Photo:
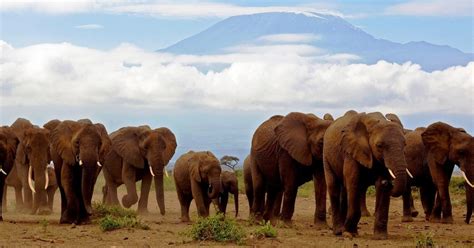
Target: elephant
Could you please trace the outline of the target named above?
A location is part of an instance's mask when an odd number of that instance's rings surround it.
[[[176,139],[173,133],[169,129],[164,127],[153,129],[147,126],[141,126],[137,127],[124,127],[112,133],[110,137],[112,141],[112,150],[106,157],[103,172],[106,183],[106,188],[104,189],[106,193],[105,202],[108,204],[119,205],[117,193],[117,187],[124,183],[128,192],[122,199],[122,203],[124,207],[129,208],[138,201],[138,212],[142,214],[147,213],[148,197],[152,180],[154,177],[156,197],[161,214],[165,215],[163,176],[166,166],[174,155],[177,145]],[[136,184],[137,180],[142,180],[140,198],[138,198]]]
[[[20,142],[18,138],[12,128],[3,126],[4,127],[0,127],[0,189],[4,188],[6,178],[14,166],[16,153],[18,146]],[[3,195],[4,191],[0,190],[0,206],[0,221],[3,221]]]
[[[99,123],[94,124],[90,121],[76,121],[66,120],[56,124],[51,133],[51,154],[54,164],[57,182],[60,190],[61,198],[61,211],[60,224],[83,224],[89,222],[89,217],[92,213],[91,201],[94,187],[100,168],[104,162],[105,156],[109,151],[111,146],[111,142],[108,136],[105,126]],[[44,126],[49,126],[48,123]]]
[[[219,196],[221,185],[221,171],[220,162],[212,152],[208,151],[201,151],[199,152],[189,151],[178,158],[173,169],[173,174],[177,193],[181,208],[181,222],[190,222],[189,213],[190,202],[194,199],[200,218],[201,217],[209,217],[209,208],[211,201]]]
[[[437,122],[428,126],[425,131],[421,134],[423,143],[427,151],[426,157],[430,173],[437,190],[435,205],[431,214],[430,221],[434,222],[453,223],[452,209],[449,192],[449,185],[451,177],[455,164],[459,166],[462,175],[466,182],[467,208],[472,210],[473,201],[472,196],[474,188],[474,138],[463,129],[453,127],[448,124],[441,122]],[[470,220],[470,213],[466,217],[466,223]]]
[[[229,193],[234,195],[235,218],[238,216],[239,204],[239,195],[238,180],[235,172],[226,171],[222,171],[221,176],[221,191],[219,194],[218,198],[213,199],[214,204],[218,206],[220,213],[226,214],[227,205],[228,201]]]
[[[324,171],[331,204],[333,231],[334,235],[357,236],[357,226],[361,216],[360,201],[361,196],[369,185],[375,183],[376,191],[376,203],[374,233],[374,239],[384,239],[388,237],[387,227],[390,196],[399,197],[405,192],[407,183],[407,164],[403,151],[405,144],[404,132],[401,126],[394,122],[386,119],[381,113],[358,113],[354,111],[349,111],[343,116],[335,120],[327,130],[324,139],[323,151],[324,165]]]
[[[326,130],[333,121],[321,119],[314,115],[296,112],[292,112],[285,116],[277,115],[273,116],[261,124],[256,130],[252,138],[251,153],[251,168],[253,192],[252,215],[256,221],[264,220],[274,222],[274,211],[277,199],[279,194],[283,195],[283,204],[280,218],[287,224],[291,224],[298,187],[308,181],[313,180],[314,184],[316,207],[314,217],[314,224],[326,226],[326,186],[323,169],[322,156],[323,137]],[[267,196],[265,203],[265,192]]]

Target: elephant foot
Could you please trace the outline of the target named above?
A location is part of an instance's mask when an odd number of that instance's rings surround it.
[[[43,208],[45,209],[41,209],[38,211],[38,215],[49,215],[51,214],[51,210],[48,208]]]
[[[122,198],[122,204],[125,208],[129,208],[138,201],[138,197],[129,197],[129,195],[124,195]],[[133,199],[130,199],[131,198]]]
[[[342,235],[343,231],[343,227],[342,225],[340,226],[334,227],[333,230],[333,234],[337,236],[338,236]]]
[[[150,214],[147,208],[141,208],[137,209],[138,216],[139,215],[144,215],[142,216],[148,215]]]
[[[328,225],[326,221],[322,221],[318,220],[319,221],[315,221],[314,224],[314,228],[317,230],[324,230],[328,229],[329,226]]]
[[[402,215],[402,222],[413,222],[413,217],[408,215],[409,216],[404,215],[403,217]]]
[[[374,233],[373,238],[375,240],[384,240],[388,239],[388,234],[385,232],[381,232],[377,233]]]
[[[0,216],[0,222],[3,222],[3,218],[4,217]]]
[[[75,223],[75,220],[69,217],[63,216],[61,216],[59,224],[71,224]]]
[[[190,218],[187,216],[182,216],[181,218],[181,222],[186,223],[190,222]]]
[[[411,212],[411,216],[415,218],[416,217],[417,217],[419,213],[416,209],[412,209]]]
[[[441,222],[441,218],[439,217],[435,217],[431,216],[429,219],[429,222],[434,223],[440,223]]]
[[[442,224],[453,224],[453,217],[451,216],[447,216],[449,217],[443,217],[441,221]]]
[[[355,233],[347,231],[344,231],[342,234],[343,237],[346,238],[352,239],[353,238],[357,237],[358,233],[356,231]]]
[[[83,225],[90,224],[91,222],[90,218],[88,217],[90,216],[86,216],[79,218],[76,223],[78,225]]]
[[[371,216],[370,212],[366,209],[361,211],[361,216],[364,217],[370,217]]]

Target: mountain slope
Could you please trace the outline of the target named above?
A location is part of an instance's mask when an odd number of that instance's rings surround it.
[[[304,43],[317,47],[330,54],[339,53],[348,53],[360,56],[363,63],[373,63],[379,60],[385,60],[391,62],[402,63],[409,61],[419,64],[427,71],[443,69],[455,65],[464,65],[473,60],[473,54],[464,53],[457,49],[447,46],[436,45],[425,42],[411,42],[404,44],[397,43],[382,39],[377,39],[337,16],[315,13],[298,13],[274,12],[230,17],[193,36],[185,39],[171,46],[159,51],[177,54],[194,54],[198,55],[209,54],[230,53],[230,48],[245,44],[256,44],[261,43],[261,37],[278,34],[311,34],[319,38]]]

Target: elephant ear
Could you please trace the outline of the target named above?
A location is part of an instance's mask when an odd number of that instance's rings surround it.
[[[94,125],[99,133],[101,140],[101,146],[99,150],[99,160],[103,163],[107,154],[110,152],[112,145],[111,141],[109,137],[106,129],[104,125],[100,123],[99,123],[94,124]]]
[[[200,159],[198,155],[199,154],[192,154],[189,159],[188,162],[188,163],[190,167],[190,174],[191,178],[195,180],[197,182],[201,182],[202,180],[200,173]]]
[[[55,119],[53,120],[52,120],[44,124],[43,127],[51,131],[55,129],[55,128],[62,122],[56,119]]]
[[[342,130],[342,147],[345,152],[351,157],[359,163],[368,168],[372,168],[373,162],[372,152],[369,145],[368,131],[364,120],[367,117],[366,114],[359,114],[356,116],[352,116],[351,120],[347,126]]]
[[[126,127],[120,129],[112,135],[112,148],[123,160],[137,168],[144,169],[144,159],[139,147],[139,141],[140,143],[139,137],[141,133],[139,128],[133,127]]]
[[[63,159],[63,161],[69,164],[75,164],[75,157],[72,144],[73,138],[73,129],[72,125],[73,125],[72,121],[64,121],[59,124],[51,133],[50,138],[51,136],[51,142],[52,148],[55,152],[57,154]]]
[[[450,135],[450,131],[449,133],[450,126],[444,123],[440,122],[436,122],[427,127],[425,131],[422,134],[422,138],[423,142],[429,153],[428,157],[432,156],[438,164],[444,164],[447,159],[449,151]]]
[[[312,156],[310,148],[308,139],[308,135],[305,123],[309,117],[302,113],[293,112],[284,117],[280,122],[274,129],[278,142],[282,148],[286,150],[293,159],[304,165],[308,166],[312,164]]]
[[[174,155],[177,147],[177,144],[175,136],[170,129],[164,127],[156,129],[161,135],[162,136],[165,143],[165,149],[163,153],[163,165],[166,166]]]
[[[397,115],[392,113],[389,113],[384,116],[388,119],[386,120],[388,120],[392,122],[396,123],[402,127],[403,129],[403,125],[401,121]]]
[[[326,113],[323,118],[325,120],[334,121],[334,119],[332,115],[328,113]]]

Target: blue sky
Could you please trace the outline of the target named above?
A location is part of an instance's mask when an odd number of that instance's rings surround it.
[[[10,2],[6,0],[1,11],[1,29],[0,38],[15,47],[21,47],[39,43],[49,43],[66,42],[98,49],[111,49],[124,42],[132,43],[146,50],[153,51],[165,47],[194,34],[231,15],[275,8],[296,8],[333,11],[344,15],[348,21],[378,38],[382,38],[397,42],[426,41],[436,44],[452,46],[466,52],[474,52],[473,43],[473,31],[472,2],[463,0],[449,1],[425,1],[421,0],[389,1],[207,1],[170,1],[140,2],[142,8],[132,8],[130,2],[122,2],[112,6],[106,2],[85,0],[76,7],[59,7],[53,1],[41,4],[20,4],[14,1]],[[93,25],[97,28],[79,28],[85,25]],[[156,6],[155,10],[146,6]]]

